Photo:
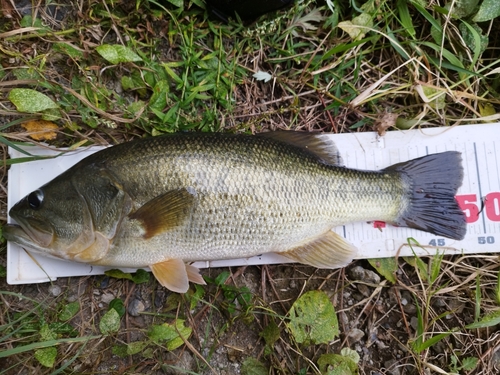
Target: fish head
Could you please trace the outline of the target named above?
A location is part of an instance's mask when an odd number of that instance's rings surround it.
[[[89,263],[95,262],[102,258],[107,252],[123,215],[129,208],[130,204],[123,205],[128,197],[109,177],[99,174],[75,173],[71,174],[65,173],[38,189],[32,192],[18,202],[10,209],[9,214],[18,224],[9,224],[2,230],[6,239],[33,251],[57,258]]]

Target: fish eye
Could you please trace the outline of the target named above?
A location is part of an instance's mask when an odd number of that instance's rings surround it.
[[[34,209],[39,209],[43,201],[44,195],[42,191],[43,190],[36,190],[29,194],[27,198],[29,206]]]

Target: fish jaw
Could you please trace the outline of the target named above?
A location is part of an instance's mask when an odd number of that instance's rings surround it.
[[[54,230],[52,226],[48,223],[39,219],[32,217],[28,215],[25,216],[19,215],[19,218],[17,215],[13,217],[19,225],[10,224],[7,226],[20,227],[24,232],[22,236],[20,231],[16,229],[12,229],[17,235],[21,235],[21,237],[27,237],[35,244],[41,247],[46,248],[50,246],[53,242],[54,238]]]
[[[8,224],[3,227],[3,235],[7,240],[16,244],[22,247],[26,247],[42,254],[51,253],[51,252],[47,247],[52,241],[53,233],[38,231],[40,230],[28,229],[24,226],[19,225],[15,224]],[[35,238],[41,239],[42,242],[37,241]],[[50,235],[50,242],[49,239],[49,233]]]

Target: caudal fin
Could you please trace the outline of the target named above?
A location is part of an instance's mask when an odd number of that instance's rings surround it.
[[[432,154],[388,167],[385,171],[400,173],[405,183],[409,188],[408,196],[409,200],[409,205],[394,224],[400,226],[410,227],[457,240],[462,240],[466,233],[466,223],[465,216],[455,199],[456,192],[462,183],[463,177],[462,158],[459,152],[450,151],[436,154]]]

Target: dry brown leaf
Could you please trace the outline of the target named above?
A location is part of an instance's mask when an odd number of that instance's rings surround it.
[[[15,10],[11,3],[7,0],[0,0],[0,8],[1,12],[5,18],[10,18],[8,19],[14,18]]]
[[[376,131],[378,132],[379,136],[383,136],[385,133],[387,129],[396,125],[396,121],[398,117],[398,114],[385,112],[385,113],[380,114],[376,121],[375,122],[374,126]]]
[[[59,128],[56,124],[50,121],[42,120],[31,120],[33,121],[28,121],[20,125],[27,131],[31,134],[28,135],[33,139],[37,141],[52,140],[57,137],[57,131]]]

